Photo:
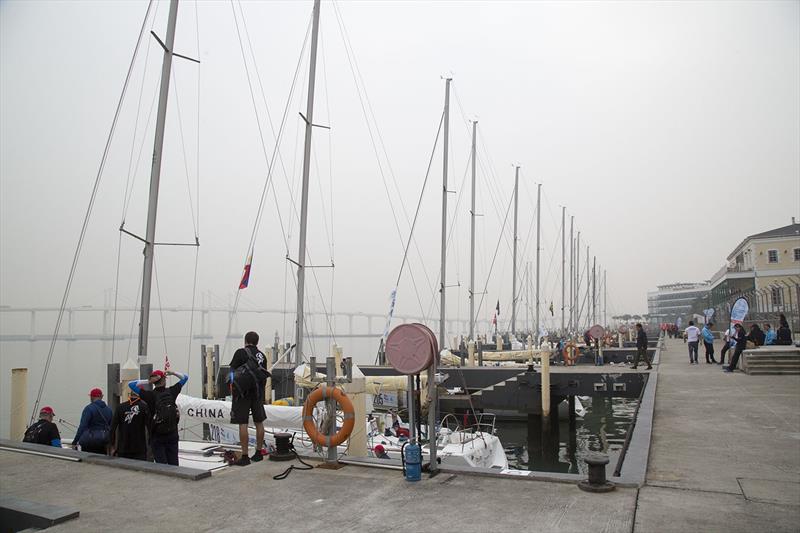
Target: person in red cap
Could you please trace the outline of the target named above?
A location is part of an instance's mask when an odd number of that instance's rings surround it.
[[[61,448],[61,440],[57,425],[53,423],[54,413],[52,407],[46,406],[41,408],[39,415],[40,419],[26,430],[23,440],[24,442],[48,445]]]
[[[390,457],[386,451],[383,445],[379,444],[378,444],[373,447],[373,452],[376,458],[383,459],[390,459]]]
[[[148,409],[152,416],[151,421],[151,446],[155,463],[168,464],[178,466],[178,426],[179,414],[176,400],[181,391],[183,386],[189,380],[188,375],[170,371],[153,370],[148,380],[138,380],[129,382],[128,387],[147,403]],[[167,376],[174,376],[179,378],[179,382],[166,388]],[[145,390],[141,388],[149,384],[153,386],[153,390]]]
[[[77,448],[79,444],[82,451],[101,454],[106,454],[110,439],[110,427],[112,420],[112,411],[103,400],[103,393],[101,389],[95,388],[89,392],[90,402],[83,410],[79,426],[72,443],[73,448]]]

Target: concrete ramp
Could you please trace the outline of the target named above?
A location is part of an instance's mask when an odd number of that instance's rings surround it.
[[[78,509],[57,506],[35,501],[25,500],[8,496],[0,496],[0,522],[3,532],[7,531],[16,532],[28,529],[44,529],[78,517],[80,513]]]

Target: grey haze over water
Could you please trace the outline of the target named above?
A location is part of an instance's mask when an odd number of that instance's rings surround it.
[[[506,219],[516,163],[521,166],[519,276],[535,258],[535,184],[542,183],[542,313],[552,327],[560,324],[560,213],[562,204],[608,276],[608,315],[646,312],[646,291],[664,283],[708,279],[744,236],[784,225],[800,215],[800,4],[796,2],[714,2],[323,2],[315,121],[332,129],[315,128],[309,223],[308,261],[321,267],[308,276],[308,306],[321,311],[387,313],[443,106],[444,75],[453,76],[449,194],[448,316],[466,318],[469,306],[469,119],[478,118],[479,144],[476,292],[486,292],[477,317],[486,322],[499,299],[502,324],[509,320],[511,303],[511,221]],[[155,305],[189,307],[196,289],[196,302],[227,307],[234,299],[275,141],[265,109],[278,130],[309,21],[312,2],[201,2],[180,4],[175,50],[202,62],[174,61],[156,239],[161,242],[201,242],[194,285],[195,250],[169,246],[157,249]],[[0,2],[0,306],[58,308],[106,138],[147,5],[143,2]],[[112,305],[118,285],[117,306],[136,307],[142,262],[140,242],[119,235],[121,220],[132,233],[144,234],[153,124],[150,109],[156,94],[161,55],[152,38],[144,41],[111,147],[68,305]],[[251,284],[241,295],[241,308],[295,309],[294,267],[285,258],[297,259],[297,220],[307,57],[303,57],[256,243]],[[415,243],[398,289],[397,314],[437,317],[442,153],[438,148],[421,206]],[[57,346],[45,401],[78,409],[90,387],[104,382],[107,351],[79,344]],[[7,402],[10,367],[28,366],[33,399],[49,343],[2,343],[0,389]],[[165,319],[169,359],[186,360],[189,352],[185,318]],[[27,333],[25,319],[0,313],[1,333]],[[268,338],[286,326],[254,320],[239,329],[262,329]],[[163,37],[168,3],[158,3],[152,30]],[[373,361],[373,347],[349,347],[357,358]],[[163,341],[150,339],[153,361],[163,359]],[[118,316],[117,332],[130,331],[132,315]],[[36,330],[51,333],[53,316],[41,316]],[[234,12],[243,38],[248,70],[243,65]],[[368,130],[361,104],[376,117]],[[353,78],[369,99],[360,100]],[[162,334],[154,316],[152,335]],[[554,301],[555,317],[545,310]]]

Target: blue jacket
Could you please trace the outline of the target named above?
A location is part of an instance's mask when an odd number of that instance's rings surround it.
[[[765,345],[773,345],[776,343],[777,337],[777,333],[774,329],[770,329],[766,332],[765,341]]]
[[[78,444],[82,434],[89,429],[105,429],[110,428],[113,416],[111,408],[101,399],[97,399],[86,406],[83,410],[79,426],[76,434],[73,440],[73,444]]]
[[[707,326],[704,326],[701,332],[705,342],[712,343],[713,343],[714,338],[713,333],[709,330]]]

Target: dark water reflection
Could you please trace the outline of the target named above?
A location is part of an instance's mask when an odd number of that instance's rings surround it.
[[[568,420],[556,421],[556,416],[549,426],[543,428],[540,417],[534,415],[519,421],[498,421],[496,425],[498,435],[504,445],[510,468],[538,471],[585,474],[587,469],[584,457],[591,452],[601,452],[607,454],[610,460],[607,470],[610,477],[615,467],[638,403],[638,399],[593,397],[582,402],[587,411],[583,418],[576,417],[573,429]]]

